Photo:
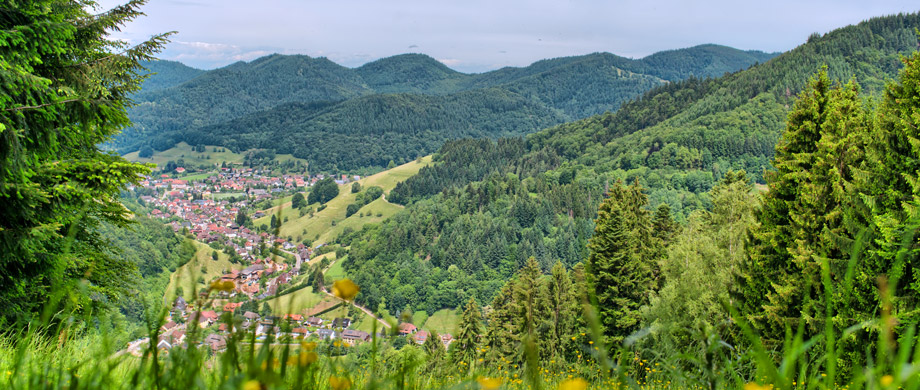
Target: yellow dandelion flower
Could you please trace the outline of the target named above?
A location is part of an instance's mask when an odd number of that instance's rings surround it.
[[[337,297],[344,300],[349,301],[353,300],[357,294],[360,290],[360,287],[358,286],[349,279],[343,279],[338,281],[334,282],[332,290],[333,294]]]
[[[487,390],[491,390],[498,389],[501,385],[501,378],[494,378],[480,377],[476,379],[479,384],[481,389]]]
[[[299,355],[299,362],[300,366],[306,366],[312,364],[318,360],[318,355],[314,352],[301,352]]]
[[[352,385],[350,379],[342,377],[342,378],[334,376],[330,376],[329,379],[330,387],[334,390],[345,390],[349,389]]]
[[[745,390],[770,390],[774,387],[771,385],[761,385],[754,382],[750,382],[750,383],[745,384],[743,388]]]
[[[245,382],[243,386],[243,390],[261,390],[262,388],[261,384],[256,380],[250,380],[246,382]]]
[[[571,379],[568,379],[560,383],[558,389],[561,390],[585,390],[588,386],[588,382],[583,379],[579,378],[575,378]]]
[[[880,382],[882,386],[888,386],[892,384],[894,380],[893,376],[891,375],[885,375],[880,378]]]
[[[317,344],[314,342],[301,342],[300,344],[301,348],[305,349],[306,350],[311,351],[315,349]]]

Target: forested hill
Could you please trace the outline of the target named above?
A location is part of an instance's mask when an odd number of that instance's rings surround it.
[[[123,152],[134,151],[147,144],[160,151],[182,141],[194,144],[205,126],[211,132],[239,134],[246,146],[261,146],[275,141],[256,135],[285,132],[286,128],[261,126],[256,133],[239,132],[237,119],[268,124],[285,122],[285,118],[271,118],[273,114],[285,115],[291,103],[328,106],[328,110],[354,110],[355,106],[330,104],[373,95],[395,93],[447,96],[452,116],[475,114],[485,104],[487,117],[470,118],[464,123],[446,127],[438,124],[439,118],[423,116],[415,119],[417,126],[400,130],[414,134],[422,127],[440,139],[453,139],[465,136],[490,137],[529,134],[544,127],[616,109],[621,104],[658,85],[690,76],[714,76],[744,68],[774,55],[760,52],[747,52],[715,45],[706,45],[660,53],[638,60],[602,53],[540,61],[524,68],[507,68],[480,74],[460,74],[426,55],[408,54],[382,59],[355,69],[340,66],[324,58],[274,55],[205,72],[183,83],[167,88],[154,77],[148,82],[156,87],[141,92],[134,98],[138,104],[129,113],[134,125],[111,144]],[[370,121],[349,129],[324,129],[321,133],[293,134],[288,150],[296,156],[310,159],[313,153],[309,144],[321,144],[353,135],[379,133],[378,126],[398,127],[399,123],[383,123],[390,120],[384,111],[368,111]],[[494,121],[492,114],[502,110],[510,117],[528,117],[527,121],[514,124],[498,132],[474,124]],[[386,110],[413,111],[419,99],[392,99]],[[416,143],[405,149],[423,154],[433,152],[440,143]],[[337,157],[339,170],[366,167],[363,162]],[[389,136],[367,140],[388,147],[393,141]],[[323,123],[303,123],[305,129],[323,129]],[[316,169],[333,169],[331,165],[311,160]],[[234,147],[235,140],[220,139],[219,145]],[[401,154],[396,161],[416,158],[417,154]],[[488,101],[471,100],[496,92]],[[431,107],[424,110],[443,114],[443,108]],[[439,104],[443,99],[427,99],[433,104]],[[354,111],[346,111],[335,116],[351,115]],[[508,102],[495,102],[496,98],[508,98]]]
[[[195,78],[206,71],[187,66],[179,62],[163,60],[158,60],[141,63],[148,70],[151,75],[142,85],[143,91],[150,92],[179,85]]]
[[[655,219],[665,227],[668,215],[685,222],[692,211],[711,208],[710,189],[731,170],[745,169],[750,177],[761,182],[782,132],[790,105],[812,76],[826,64],[830,77],[845,81],[854,78],[868,94],[878,95],[886,80],[893,80],[902,66],[901,55],[917,51],[920,16],[913,14],[878,18],[809,38],[808,42],[767,62],[744,71],[709,80],[691,79],[658,87],[614,112],[547,129],[522,139],[492,141],[466,140],[448,142],[435,156],[435,163],[396,187],[386,199],[407,205],[405,210],[381,224],[342,238],[352,250],[344,267],[363,288],[358,299],[373,307],[382,302],[395,311],[409,304],[413,309],[431,311],[455,306],[471,295],[481,302],[490,302],[506,278],[510,278],[533,255],[545,273],[559,260],[568,267],[587,259],[586,243],[594,231],[593,222],[606,187],[620,180],[630,183],[637,180],[649,197],[649,208],[658,212]]]

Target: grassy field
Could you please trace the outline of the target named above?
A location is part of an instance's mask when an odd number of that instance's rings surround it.
[[[181,286],[183,290],[183,297],[190,302],[195,297],[195,293],[206,284],[198,283],[199,276],[203,276],[205,283],[209,282],[213,279],[220,276],[225,271],[232,269],[242,269],[241,265],[237,264],[233,264],[229,262],[229,256],[222,252],[218,251],[218,261],[212,260],[211,253],[215,250],[204,244],[196,241],[195,244],[198,248],[195,258],[183,266],[178,268],[171,276],[169,285],[167,291],[171,294],[176,288]],[[206,269],[206,273],[202,274],[200,269],[203,265]]]
[[[200,181],[206,179],[211,176],[216,175],[216,172],[206,172],[202,173],[196,173],[178,177],[178,179],[192,181]]]
[[[328,258],[332,263],[336,260],[336,256],[335,252],[329,252],[324,254],[316,256],[310,259],[311,260],[307,263],[311,265],[311,266],[320,262],[324,259]]]
[[[426,322],[419,328],[431,331],[433,330],[440,334],[449,333],[456,336],[458,332],[458,325],[460,318],[460,313],[454,310],[447,309],[443,309],[436,312],[428,318]]]
[[[216,200],[224,199],[226,198],[235,197],[246,196],[246,193],[242,192],[237,192],[239,193],[212,193],[211,197]]]
[[[351,182],[341,186],[339,196],[327,202],[325,210],[315,212],[314,216],[306,215],[300,218],[299,211],[290,207],[292,203],[288,201],[270,210],[266,210],[267,215],[254,221],[255,225],[270,224],[272,214],[277,215],[280,209],[282,222],[285,216],[289,218],[289,222],[282,224],[281,235],[297,238],[314,240],[314,245],[330,242],[336,238],[346,226],[357,230],[367,223],[378,222],[389,217],[399,210],[401,206],[388,203],[383,199],[379,199],[367,205],[358,213],[346,219],[346,207],[355,201],[356,194],[351,193]],[[419,162],[414,161],[374,175],[358,180],[362,187],[379,186],[387,193],[394,188],[396,184],[414,175],[424,166],[430,164],[431,156],[427,156]],[[370,216],[358,217],[361,212],[370,213]],[[319,208],[316,203],[312,207]],[[381,216],[377,217],[378,212]]]
[[[325,274],[325,277],[329,277],[333,280],[338,280],[346,278],[346,274],[342,266],[342,261],[335,261],[329,269]],[[336,254],[330,253],[334,256]],[[342,260],[346,259],[344,256]]]
[[[223,162],[232,163],[243,163],[245,153],[233,153],[228,149],[221,147],[217,147],[220,152],[214,152],[215,146],[209,145],[205,147],[205,152],[200,153],[194,151],[192,147],[185,142],[181,142],[174,147],[163,151],[155,151],[152,157],[148,158],[141,158],[138,156],[139,152],[135,152],[129,153],[123,156],[130,161],[146,163],[153,163],[159,166],[165,165],[169,161],[177,161],[182,158],[187,166],[192,166],[197,167],[201,165],[213,166],[218,165]],[[298,160],[306,164],[305,160],[298,159],[289,154],[277,154],[275,159],[281,162],[293,160]]]
[[[272,309],[275,314],[293,314],[300,313],[307,309],[311,308],[323,301],[331,301],[335,299],[321,293],[314,293],[312,287],[307,287],[288,294],[283,295],[266,301]]]

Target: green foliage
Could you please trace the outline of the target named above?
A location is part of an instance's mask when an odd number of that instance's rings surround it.
[[[388,166],[388,161],[403,162],[434,152],[445,140],[467,137],[493,137],[522,135],[562,122],[610,111],[652,87],[693,76],[710,77],[738,70],[770,58],[773,54],[746,52],[720,46],[708,45],[660,53],[637,61],[605,53],[541,61],[524,68],[508,68],[480,74],[463,74],[452,70],[428,56],[413,54],[385,58],[351,70],[321,58],[274,55],[199,74],[185,83],[141,92],[136,98],[140,103],[130,114],[136,125],[115,143],[124,153],[147,145],[163,151],[181,140],[193,144],[221,145],[236,151],[263,147],[307,159],[314,170],[323,171]],[[155,64],[165,70],[164,87],[192,73],[166,64]]]
[[[339,188],[332,177],[328,177],[318,181],[313,185],[311,190],[308,195],[307,200],[308,204],[319,203],[323,205],[330,200],[339,195]]]
[[[608,192],[608,196],[599,207],[594,234],[588,243],[589,256],[586,267],[589,282],[594,291],[600,310],[599,314],[609,344],[618,345],[628,336],[639,329],[640,319],[640,308],[648,303],[648,294],[656,288],[658,246],[663,245],[652,236],[651,217],[646,209],[647,199],[637,182],[627,187],[618,181]]]
[[[456,341],[457,345],[454,350],[453,357],[454,361],[458,363],[463,363],[471,368],[476,363],[476,359],[479,355],[480,335],[482,332],[482,313],[480,308],[474,298],[470,298],[465,307],[459,325],[459,332]]]
[[[725,177],[710,193],[714,205],[711,211],[699,210],[692,214],[686,227],[673,238],[672,244],[667,247],[667,256],[659,261],[663,285],[651,298],[648,306],[643,312],[643,322],[656,330],[647,342],[649,346],[656,345],[705,360],[707,354],[720,348],[708,340],[723,340],[730,343],[738,343],[736,331],[731,325],[731,314],[725,310],[723,305],[731,302],[731,295],[744,286],[736,283],[736,277],[744,261],[748,230],[756,226],[755,211],[759,203],[745,172],[728,172]],[[698,343],[705,340],[704,345]]]
[[[354,182],[351,187],[351,192],[353,193],[357,193],[361,191],[361,187],[360,183],[356,182]]]
[[[308,205],[307,201],[303,195],[303,194],[299,192],[293,195],[291,202],[292,202],[291,208],[292,207],[298,209],[302,209]]]
[[[116,198],[126,185],[134,183],[150,169],[102,151],[97,147],[130,123],[124,109],[129,105],[128,96],[138,90],[142,81],[140,61],[148,59],[165,44],[166,35],[158,35],[137,46],[106,38],[108,34],[138,16],[140,3],[134,2],[94,16],[89,10],[96,3],[46,0],[5,3],[0,25],[0,156],[0,292],[3,320],[10,322],[27,321],[52,299],[49,294],[52,289],[68,297],[63,302],[55,298],[47,307],[49,314],[61,310],[83,312],[109,308],[130,291],[130,279],[136,272],[135,264],[107,254],[104,242],[97,229],[103,222],[124,226],[129,223],[129,213]]]

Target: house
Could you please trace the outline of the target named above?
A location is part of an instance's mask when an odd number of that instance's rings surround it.
[[[185,312],[187,308],[187,303],[184,299],[183,297],[179,296],[179,298],[178,296],[174,302],[173,309],[173,310],[177,312]]]
[[[323,319],[316,317],[311,317],[307,318],[307,325],[315,327],[321,327],[324,321]]]
[[[400,334],[405,335],[409,335],[414,333],[417,331],[417,327],[414,325],[410,323],[404,322],[399,325],[399,330]]]
[[[285,314],[284,319],[293,321],[298,322],[302,322],[303,320],[303,315],[297,314]]]
[[[454,340],[451,334],[447,333],[440,335],[441,341],[444,345],[446,347],[448,347]]]
[[[223,311],[232,313],[233,312],[238,308],[242,306],[242,302],[238,302],[236,303],[228,303],[223,306]]]
[[[226,339],[224,336],[216,334],[211,334],[205,338],[204,343],[210,347],[212,351],[220,351],[225,349],[227,344]]]
[[[354,345],[360,342],[366,342],[370,340],[370,334],[366,332],[355,330],[350,329],[346,329],[341,333],[341,337],[344,342],[350,345]]]
[[[162,338],[161,337],[157,345],[157,349],[164,350],[168,350],[172,348],[172,345],[166,340]]]
[[[213,324],[218,319],[218,315],[214,311],[210,310],[209,311],[199,312],[194,312],[189,315],[188,323],[197,323],[201,328],[205,328]]]
[[[424,344],[430,335],[431,334],[427,331],[422,330],[417,332],[413,335],[413,341],[418,344]]]
[[[345,318],[335,318],[332,324],[332,328],[334,329],[343,328],[348,328],[351,324],[352,323],[351,319]]]
[[[259,314],[250,311],[246,311],[243,315],[243,317],[247,319],[247,320],[254,321],[259,319],[260,318]]]
[[[310,335],[310,331],[306,328],[299,327],[297,328],[292,329],[292,332],[291,332],[294,337],[301,338],[305,338]]]
[[[177,327],[177,323],[173,322],[174,321],[170,321],[168,322],[162,326],[162,331],[163,329],[164,333],[169,331]]]
[[[259,322],[256,330],[256,334],[267,334],[272,331],[272,330],[274,326],[274,322],[269,320],[263,320]]]
[[[318,330],[317,329],[316,335],[322,340],[331,340],[336,338],[336,332],[330,329],[323,328]]]

